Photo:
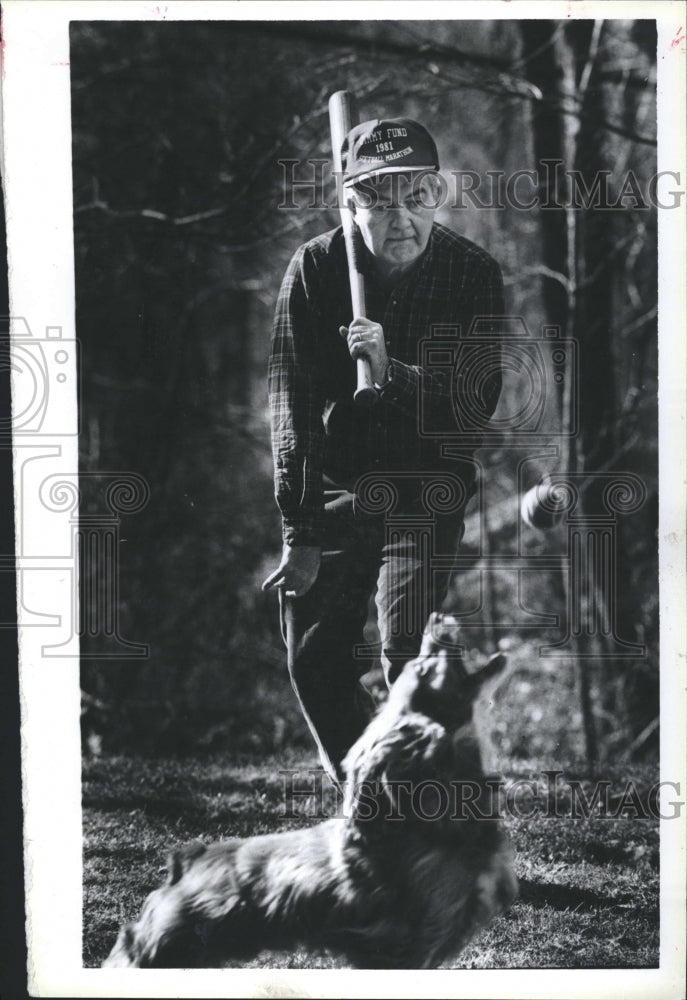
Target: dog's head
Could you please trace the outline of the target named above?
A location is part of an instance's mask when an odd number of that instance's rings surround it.
[[[462,648],[459,641],[459,626],[447,615],[433,614],[429,620],[420,652],[416,658],[406,663],[390,692],[388,702],[390,712],[417,712],[439,723],[452,732],[471,722],[474,703],[481,697],[492,692],[501,680],[507,661],[505,654],[495,653],[482,667],[468,672],[462,657]]]
[[[206,847],[200,841],[171,852],[168,861],[168,878],[166,884],[149,894],[145,902],[138,921],[124,925],[111,952],[103,963],[103,967],[170,967],[197,966],[197,957],[203,946],[201,922],[191,919],[191,908],[187,904],[187,893],[179,891],[180,882],[193,868],[194,863],[206,854]]]

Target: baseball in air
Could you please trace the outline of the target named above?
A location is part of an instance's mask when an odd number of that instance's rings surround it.
[[[561,521],[566,505],[565,498],[555,486],[547,482],[540,482],[525,493],[521,503],[521,516],[524,523],[530,527],[544,531],[554,527]]]

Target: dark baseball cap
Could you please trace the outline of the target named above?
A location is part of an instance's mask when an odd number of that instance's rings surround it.
[[[440,169],[436,145],[428,131],[416,121],[404,118],[369,120],[354,127],[347,135],[342,146],[343,182],[346,187],[372,177],[390,173]]]

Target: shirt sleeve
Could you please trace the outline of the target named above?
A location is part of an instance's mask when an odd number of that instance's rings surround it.
[[[275,490],[275,497],[281,513],[283,540],[290,545],[319,545],[321,538],[321,521],[323,505],[322,474],[324,445],[323,398],[318,386],[315,371],[315,333],[308,298],[308,283],[312,285],[314,277],[312,259],[302,246],[293,257],[284,276],[275,311],[268,370],[268,383]]]
[[[501,325],[505,309],[502,276],[498,264],[492,260],[483,264],[470,287],[461,330],[462,338],[458,346],[457,363],[451,373],[444,367],[435,369],[403,363],[392,356],[387,374],[389,380],[383,392],[384,401],[410,415],[417,414],[420,405],[425,419],[436,427],[466,431],[480,431],[486,426],[496,407],[502,387],[501,346]],[[475,320],[480,321],[473,337],[468,334]]]

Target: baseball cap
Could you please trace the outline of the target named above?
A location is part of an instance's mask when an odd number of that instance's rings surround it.
[[[342,145],[343,185],[349,186],[377,175],[405,171],[438,170],[439,164],[436,144],[427,130],[413,119],[397,118],[393,119],[373,119],[360,124],[349,131]]]

